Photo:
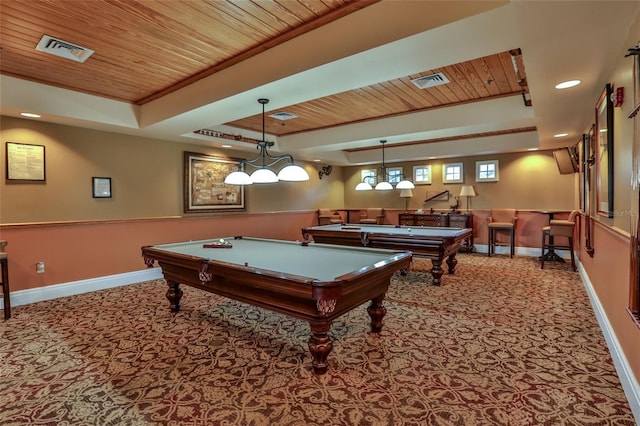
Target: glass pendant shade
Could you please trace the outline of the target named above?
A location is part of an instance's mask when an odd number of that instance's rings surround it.
[[[415,185],[410,181],[405,179],[405,180],[400,181],[396,186],[396,189],[404,190],[408,190],[416,188],[415,187]]]
[[[277,176],[278,179],[284,181],[292,181],[296,182],[309,180],[309,176],[305,169],[300,166],[293,164],[289,164],[280,171]]]
[[[260,168],[256,170],[251,174],[251,179],[253,183],[273,183],[278,182],[278,178],[276,174],[272,170],[265,168]]]
[[[373,188],[369,183],[365,182],[359,182],[355,188],[356,191],[364,191],[373,190]]]
[[[224,182],[225,184],[242,185],[249,185],[253,183],[251,178],[246,172],[242,171],[235,171],[226,176]]]
[[[380,182],[375,186],[375,190],[383,191],[388,190],[392,190],[393,188],[393,187],[389,182],[383,181],[381,182]]]

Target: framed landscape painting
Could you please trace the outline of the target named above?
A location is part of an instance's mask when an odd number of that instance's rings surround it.
[[[204,154],[184,151],[184,213],[201,213],[225,211],[240,211],[245,210],[245,195],[244,186],[224,184],[224,179],[230,173],[238,169],[239,159],[223,158]]]

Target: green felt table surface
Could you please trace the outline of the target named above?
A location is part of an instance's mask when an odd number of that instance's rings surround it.
[[[445,237],[450,237],[462,232],[463,228],[437,227],[420,227],[404,226],[398,227],[394,225],[370,225],[366,224],[350,225],[333,224],[331,225],[325,225],[306,228],[308,230],[323,230],[347,232],[358,233],[374,233],[404,236]]]
[[[248,266],[255,268],[312,278],[322,281],[328,281],[364,268],[383,264],[388,259],[396,255],[397,251],[377,249],[346,247],[333,245],[310,243],[305,247],[300,242],[244,237],[238,240],[231,237],[220,237],[232,244],[232,248],[204,248],[202,244],[219,241],[219,238],[159,245],[153,246],[153,248],[169,252],[235,264]]]

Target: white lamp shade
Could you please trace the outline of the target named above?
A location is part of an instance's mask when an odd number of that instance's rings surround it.
[[[402,191],[401,189],[400,196],[402,198],[411,198],[415,195],[414,194],[412,189],[403,189]]]
[[[242,171],[235,171],[226,176],[224,182],[225,184],[240,185],[249,185],[253,183],[251,178],[246,172]]]
[[[255,183],[273,183],[278,182],[278,177],[272,170],[265,168],[261,168],[254,171],[251,175],[251,180]]]
[[[461,187],[460,196],[463,197],[472,197],[476,196],[475,190],[474,190],[473,186],[469,185],[465,185]]]
[[[375,186],[375,190],[384,191],[393,189],[393,187],[390,183],[385,181],[381,181]]]
[[[284,181],[305,181],[309,180],[309,176],[305,169],[300,166],[293,164],[289,164],[280,171],[277,176],[278,179]]]
[[[361,182],[357,184],[355,188],[356,191],[364,191],[373,190],[373,188],[369,183],[365,182]]]
[[[410,181],[405,179],[405,180],[400,181],[396,186],[396,189],[405,190],[410,190],[415,188],[415,185]]]

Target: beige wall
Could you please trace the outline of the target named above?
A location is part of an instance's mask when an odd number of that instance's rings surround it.
[[[2,116],[0,120],[0,139],[5,146],[6,141],[44,145],[46,155],[46,183],[6,183],[5,179],[0,179],[0,224],[77,220],[178,216],[183,215],[183,151],[199,152],[220,156],[253,157],[254,153],[229,152],[225,150],[197,145],[183,144],[45,123]],[[310,174],[309,182],[254,186],[246,188],[247,212],[262,212],[316,208],[338,208],[343,206],[342,169],[335,166],[331,175],[320,180],[318,174],[321,165],[301,163]],[[92,199],[92,176],[112,177],[113,199]],[[6,165],[6,150],[4,146],[0,151],[0,166],[4,173]]]
[[[0,135],[3,143],[9,141],[45,145],[47,182],[43,184],[9,184],[0,179],[0,224],[75,220],[179,216],[183,215],[183,151],[192,151],[221,156],[246,157],[248,153],[230,152],[215,148],[162,141],[0,116]],[[449,209],[462,184],[442,184],[441,163],[463,161],[465,170],[465,184],[473,184],[478,195],[470,200],[472,209],[506,208],[529,209],[573,209],[577,204],[577,175],[560,175],[551,151],[542,151],[408,163],[401,163],[406,172],[412,170],[414,164],[433,164],[433,184],[417,186],[414,197],[409,200],[409,209],[426,208]],[[287,183],[246,187],[247,212],[287,211],[314,208],[356,208],[372,206],[403,209],[406,200],[399,198],[399,191],[382,192],[354,192],[362,167],[334,167],[331,176],[318,177],[319,164],[304,164],[310,175],[310,181],[303,183]],[[500,181],[493,183],[475,183],[475,160],[498,159],[500,163]],[[91,176],[112,177],[113,199],[94,199],[91,195]],[[450,189],[451,200],[424,202],[426,192]],[[0,167],[5,168],[6,152],[3,146]],[[466,208],[466,200],[460,199],[460,209]]]
[[[432,185],[418,185],[414,191],[414,196],[409,203],[409,209],[430,208],[447,210],[456,201],[452,198],[458,195],[463,184],[442,184],[442,163],[462,162],[464,169],[464,185],[474,185],[477,196],[470,200],[470,209],[513,208],[521,210],[549,209],[570,210],[578,206],[577,174],[560,175],[552,151],[531,152],[493,155],[463,158],[452,158],[406,163],[393,163],[392,167],[402,166],[405,173],[412,173],[414,165],[432,165]],[[348,167],[344,169],[345,183],[345,206],[349,208],[357,208],[365,206],[376,206],[386,208],[404,208],[405,201],[399,197],[399,191],[380,192],[376,191],[357,192],[353,189],[360,180],[360,170],[373,168],[380,165],[372,166]],[[475,162],[481,160],[499,160],[499,181],[475,183]],[[426,193],[448,189],[451,195],[449,201],[432,201],[425,203]],[[460,199],[459,209],[466,209],[466,199]],[[567,146],[577,141],[568,141]]]

